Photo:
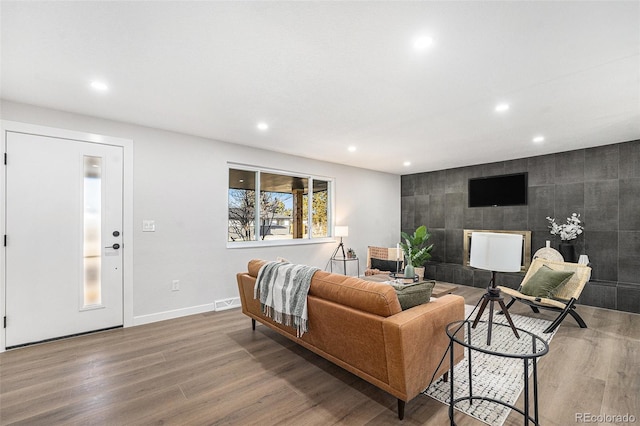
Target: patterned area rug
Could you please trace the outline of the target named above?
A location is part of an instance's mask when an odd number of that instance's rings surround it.
[[[473,395],[496,399],[514,405],[524,387],[523,360],[488,355],[474,350],[472,354],[473,377]],[[474,400],[473,404],[463,401],[456,404],[456,409],[492,426],[502,426],[512,409],[498,404],[480,400]],[[533,333],[550,342],[555,332],[547,334],[541,332],[549,326],[550,321],[511,314],[512,319],[516,327]],[[454,367],[454,399],[468,395],[469,391],[468,376],[468,354],[465,348],[465,358]],[[516,339],[509,327],[497,327],[492,336],[492,345],[485,348],[496,350],[514,345],[522,345],[525,339]],[[422,393],[448,405],[450,390],[450,383],[443,382],[441,377]],[[494,315],[494,323],[508,324],[503,315]],[[479,323],[476,329],[486,337],[486,323]],[[473,306],[466,306],[467,316],[473,310]],[[486,320],[488,316],[486,310],[481,319]],[[532,374],[531,362],[528,375]],[[532,399],[533,391],[530,386],[530,395]],[[529,414],[533,415],[533,405]],[[475,312],[470,319],[475,319]],[[449,360],[448,355],[444,362]]]

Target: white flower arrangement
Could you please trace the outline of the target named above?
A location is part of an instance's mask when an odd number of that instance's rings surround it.
[[[548,217],[546,218],[550,223],[549,227],[551,235],[559,235],[562,241],[567,241],[575,239],[583,232],[584,227],[581,225],[580,214],[572,213],[571,217],[567,218],[567,224],[558,225],[555,220],[555,218]]]

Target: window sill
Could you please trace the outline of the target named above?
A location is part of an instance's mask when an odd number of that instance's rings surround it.
[[[255,241],[227,242],[227,249],[239,249],[246,248],[267,247],[294,246],[316,244],[337,243],[338,241],[331,237],[322,237],[324,238],[304,239],[293,239],[279,240]]]

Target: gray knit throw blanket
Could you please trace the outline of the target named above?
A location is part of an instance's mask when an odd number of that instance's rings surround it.
[[[254,298],[259,298],[263,313],[277,323],[295,327],[297,332],[297,337],[301,337],[308,330],[307,297],[312,277],[318,268],[279,262],[269,262],[262,266],[259,271],[254,289]]]

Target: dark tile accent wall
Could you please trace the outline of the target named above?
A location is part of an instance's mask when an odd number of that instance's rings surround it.
[[[634,231],[621,231],[619,234],[619,239],[618,276],[618,280],[622,282],[629,283],[636,282],[638,279],[638,271],[640,271],[640,232]]]
[[[427,264],[426,275],[431,278],[476,287],[486,287],[490,278],[490,273],[462,265],[463,229],[510,230],[532,230],[532,253],[544,246],[547,239],[557,250],[559,239],[549,234],[547,216],[554,217],[561,223],[573,212],[580,213],[586,230],[576,243],[578,254],[588,254],[593,269],[591,280],[583,292],[579,303],[631,312],[640,313],[640,140],[535,157],[402,176],[402,231],[412,232],[420,225],[425,224],[433,234],[430,242],[435,244],[432,260]],[[528,171],[528,205],[490,208],[468,208],[468,178]],[[517,288],[522,278],[522,274],[497,274],[497,284]]]

